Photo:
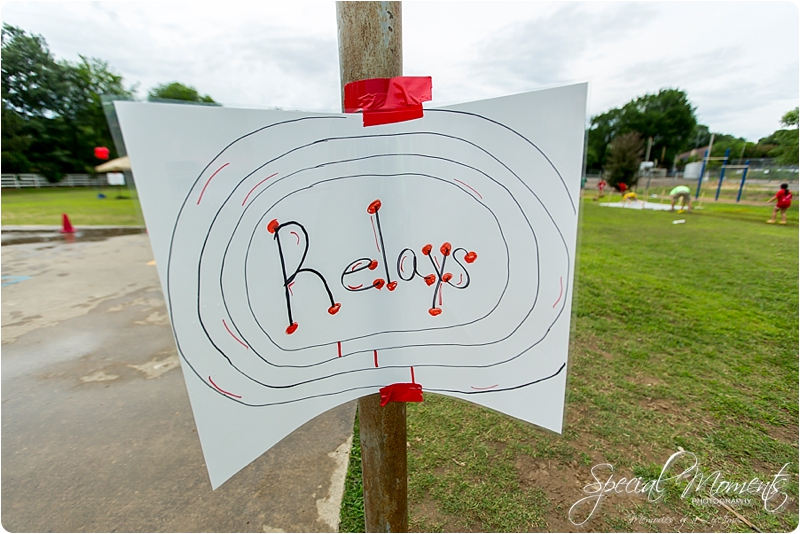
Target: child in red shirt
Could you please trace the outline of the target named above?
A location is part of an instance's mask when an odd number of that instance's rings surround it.
[[[786,212],[791,205],[792,199],[792,193],[788,188],[788,184],[786,183],[780,185],[781,189],[770,199],[766,202],[777,200],[776,206],[773,211],[772,218],[765,222],[772,224],[776,223],[776,217],[779,210],[781,211],[782,217],[780,224],[786,224]]]
[[[598,191],[597,198],[596,196],[595,201],[604,196],[604,190],[607,185],[607,182],[601,177],[597,185]]]

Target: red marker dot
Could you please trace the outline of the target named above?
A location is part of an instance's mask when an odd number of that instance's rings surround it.
[[[341,307],[341,303],[336,303],[328,309],[328,313],[332,315],[334,315],[339,311]]]
[[[273,219],[267,226],[267,230],[271,233],[275,233],[277,230],[279,226],[279,221],[278,223],[277,219]]]
[[[395,290],[397,286],[397,282],[396,281],[392,281],[387,284],[387,287],[389,291],[393,291]]]
[[[428,256],[430,253],[432,249],[432,245],[430,244],[426,244],[422,249],[422,254],[426,256]]]
[[[371,203],[370,204],[367,209],[368,214],[373,214],[377,212],[380,209],[381,205],[381,200],[377,199]]]
[[[445,256],[449,255],[452,249],[452,245],[448,242],[444,242],[440,248],[441,253]]]
[[[425,275],[424,279],[427,285],[429,286],[433,285],[436,281],[436,277],[434,274],[430,274],[426,276]]]
[[[385,282],[384,280],[379,278],[373,281],[373,287],[374,287],[380,291],[385,284]]]
[[[470,251],[472,252],[467,253],[464,258],[467,263],[471,263],[475,261],[477,259],[477,255],[474,251]]]
[[[443,282],[449,282],[452,278],[453,277],[452,273],[445,273],[442,278]]]
[[[428,311],[431,316],[437,316],[442,313],[442,309],[438,308],[432,308],[428,310]]]
[[[293,334],[297,329],[298,327],[298,323],[294,322],[286,328],[286,334],[289,335]]]
[[[368,266],[369,270],[373,270],[377,268],[378,264],[377,260],[372,260]]]

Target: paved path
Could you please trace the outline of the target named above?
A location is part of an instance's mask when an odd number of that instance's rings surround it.
[[[213,492],[210,487],[147,236],[142,234],[113,237],[100,241],[67,243],[60,241],[2,246],[2,526],[9,531],[48,532],[119,531],[226,532],[335,531],[352,433],[354,402],[335,409],[309,422]]]

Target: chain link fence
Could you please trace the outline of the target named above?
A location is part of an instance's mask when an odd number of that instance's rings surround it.
[[[796,193],[800,185],[798,166],[779,165],[771,158],[748,160],[736,158],[729,160],[723,176],[721,162],[715,162],[706,168],[700,187],[700,201],[738,202],[764,202],[773,196],[782,183],[788,183],[790,190]],[[695,196],[698,185],[698,177],[685,179],[682,172],[676,172],[666,177],[646,175],[640,176],[638,183],[633,189],[639,196],[654,199],[666,199],[670,190],[679,185],[687,185]],[[601,172],[593,170],[586,173],[584,177],[583,196],[597,195],[597,184],[601,177]],[[743,168],[736,168],[748,164],[746,176]],[[723,182],[720,187],[720,176]]]

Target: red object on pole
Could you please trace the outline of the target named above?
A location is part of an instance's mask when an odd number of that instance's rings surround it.
[[[432,77],[411,77],[399,76],[390,78],[373,78],[347,83],[344,88],[344,108],[346,113],[352,113],[363,110],[363,126],[368,126],[406,121],[423,117],[423,109],[422,102],[432,100]]]
[[[72,225],[67,214],[62,214],[62,228],[60,232],[67,234],[72,234],[76,232],[75,228]]]
[[[94,154],[96,158],[103,160],[108,160],[110,152],[108,148],[104,147],[100,146],[102,147],[95,147],[94,150]]]
[[[379,390],[380,396],[380,404],[382,407],[391,402],[423,402],[423,396],[422,385],[415,383],[396,383],[384,387]]]

